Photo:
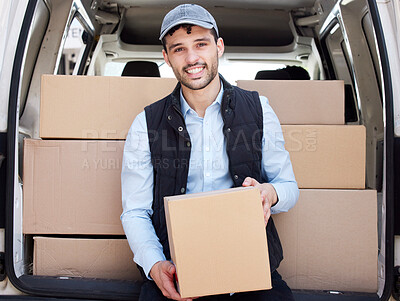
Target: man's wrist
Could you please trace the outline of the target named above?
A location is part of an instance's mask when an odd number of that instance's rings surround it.
[[[160,261],[158,261],[154,263],[152,267],[151,267],[149,272],[148,277],[150,280],[154,280],[152,274],[153,272],[154,274],[154,269],[157,269],[157,265],[162,262]]]
[[[269,183],[269,184],[272,188],[272,192],[273,194],[271,208],[275,206],[278,202],[279,200],[277,192],[273,184]]]

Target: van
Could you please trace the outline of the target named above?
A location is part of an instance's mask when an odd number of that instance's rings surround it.
[[[343,254],[351,262],[339,270],[334,283],[330,279],[331,269],[342,261],[330,262],[327,252],[349,248],[351,240],[344,231],[333,240],[324,241],[328,246],[296,258],[301,262],[307,262],[307,270],[314,269],[319,274],[291,283],[296,300],[399,300],[400,252],[400,208],[399,204],[400,182],[400,39],[400,2],[393,0],[255,0],[248,1],[204,0],[197,2],[209,10],[215,18],[226,46],[224,55],[220,60],[220,72],[232,85],[244,80],[254,80],[258,72],[266,80],[283,80],[285,87],[290,87],[290,76],[286,71],[288,66],[304,70],[312,82],[339,81],[343,86],[343,126],[361,126],[365,128],[364,148],[362,186],[354,190],[371,190],[376,192],[372,218],[364,218],[362,201],[350,209],[320,205],[312,215],[319,216],[329,208],[328,217],[336,209],[355,214],[343,223],[350,233],[354,223],[361,225],[351,237],[356,238],[365,235],[364,229],[372,229],[373,247],[368,249],[361,243],[357,245],[360,251],[371,251],[375,259],[362,262],[362,256]],[[173,73],[164,62],[158,37],[163,15],[182,1],[168,0],[3,0],[0,4],[0,263],[0,295],[10,299],[44,300],[54,298],[111,300],[138,300],[141,284],[140,278],[118,279],[105,278],[98,274],[88,276],[40,274],[34,273],[36,245],[42,239],[124,240],[124,233],[95,235],[82,233],[64,234],[43,232],[39,235],[24,232],[25,214],[28,180],[35,181],[40,179],[25,173],[24,153],[26,141],[41,140],[41,134],[41,90],[46,75],[63,75],[67,78],[100,78],[143,77],[156,75],[162,78],[174,78]],[[352,273],[361,276],[367,266],[373,268],[373,285],[358,286],[362,276],[348,277]],[[61,89],[58,94],[91,96],[81,83],[75,91],[71,85]],[[72,248],[61,255],[75,254],[75,258],[92,258],[91,254]],[[320,218],[319,222],[304,228],[328,231],[325,218]],[[304,234],[305,239],[312,245],[319,238]],[[322,90],[318,92],[322,103],[330,92]],[[332,112],[327,107],[320,113],[329,116]],[[306,226],[309,221],[304,216],[298,215]],[[113,257],[120,250],[117,246],[109,257]],[[284,250],[289,256],[292,249],[284,246]],[[80,107],[71,97],[71,105]],[[341,156],[332,147],[331,154]],[[80,121],[70,117],[70,124]],[[57,142],[64,137],[52,137]],[[281,234],[287,230],[277,227]],[[358,267],[351,264],[360,260]],[[319,266],[315,262],[328,263]]]

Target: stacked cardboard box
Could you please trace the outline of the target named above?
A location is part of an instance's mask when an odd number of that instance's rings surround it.
[[[285,259],[281,267],[281,272],[292,288],[368,291],[376,290],[376,258],[377,250],[376,227],[372,230],[371,225],[376,225],[376,193],[364,191],[365,173],[365,129],[361,126],[344,126],[343,82],[333,81],[239,81],[238,86],[252,90],[259,90],[261,94],[267,96],[282,123],[287,148],[292,159],[294,171],[301,190],[300,201],[292,211],[275,217],[285,251]],[[170,93],[177,82],[173,79],[54,76],[42,77],[40,136],[45,140],[26,140],[24,158],[24,233],[35,235],[69,235],[68,238],[35,238],[35,273],[54,275],[54,265],[59,270],[79,270],[54,255],[55,265],[46,262],[51,256],[38,257],[46,250],[55,249],[62,245],[65,250],[64,256],[81,256],[74,251],[78,245],[89,253],[97,247],[88,246],[88,242],[75,239],[70,235],[124,235],[119,218],[121,212],[120,173],[122,161],[123,141],[115,141],[124,139],[135,116],[147,104]],[[102,271],[81,270],[80,275],[100,278],[109,277]],[[100,243],[99,239],[92,238],[91,244]],[[339,266],[338,261],[345,259],[343,264]],[[52,268],[39,269],[39,265]],[[117,243],[112,239],[106,243]],[[132,275],[137,272],[133,266]]]
[[[40,275],[135,280],[141,279],[136,266],[132,260],[132,254],[126,240],[120,238],[124,234],[119,217],[122,212],[120,182],[124,140],[134,118],[147,105],[169,94],[176,84],[176,79],[66,76],[43,75],[42,79],[40,121],[40,137],[47,140],[29,139],[24,140],[24,188],[23,233],[34,235],[34,251],[33,274]],[[96,238],[98,235],[116,235],[113,239]],[[78,234],[80,238],[73,237]]]
[[[284,259],[281,264],[279,271],[292,289],[303,289],[336,291],[377,292],[377,254],[378,250],[377,223],[377,195],[375,190],[301,189],[298,204],[287,213],[277,214],[274,218],[284,250]]]
[[[40,137],[50,139],[125,139],[129,129],[135,117],[147,105],[170,94],[177,83],[176,79],[116,77],[74,76],[63,76],[43,75],[41,85],[40,130]]]
[[[126,239],[95,239],[73,238],[59,238],[34,236],[34,254],[33,273],[36,275],[43,275],[61,277],[75,277],[98,278],[125,280],[137,280],[141,278],[135,263],[132,260],[132,253],[130,248]]]
[[[271,106],[276,112],[281,123],[285,141],[285,148],[289,151],[296,179],[300,188],[342,188],[365,189],[365,152],[366,142],[365,126],[344,125],[344,86],[342,81],[318,81],[244,80],[237,82],[238,86],[244,89],[258,91],[260,95],[267,97]]]
[[[284,249],[284,258],[279,270],[291,288],[299,289],[370,292],[377,292],[377,261],[378,249],[377,226],[377,195],[375,190],[365,190],[365,159],[366,135],[364,126],[344,125],[344,104],[343,81],[285,81],[263,80],[261,81],[238,81],[238,86],[245,89],[258,91],[260,95],[266,96],[281,122],[285,141],[285,147],[289,151],[294,171],[300,190],[300,195],[297,205],[287,213],[278,214],[274,217]]]

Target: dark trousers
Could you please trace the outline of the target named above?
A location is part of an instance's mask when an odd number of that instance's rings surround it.
[[[236,293],[231,296],[228,294],[204,297],[195,299],[201,301],[241,301],[245,300],[258,301],[281,301],[283,300],[294,301],[292,293],[290,289],[277,271],[272,273],[272,289],[270,290],[256,291],[252,292]],[[159,301],[170,300],[163,296],[161,292],[153,281],[145,281],[142,286],[139,301]]]

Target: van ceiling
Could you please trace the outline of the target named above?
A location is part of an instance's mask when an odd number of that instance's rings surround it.
[[[224,39],[226,46],[284,46],[292,44],[294,40],[293,33],[290,24],[291,12],[296,11],[300,11],[302,15],[310,15],[315,2],[315,0],[214,0],[207,0],[197,1],[187,0],[186,3],[199,3],[210,11],[216,20],[219,28],[220,34]],[[112,0],[110,1],[104,1],[100,7],[116,5],[120,8],[125,8],[123,27],[121,33],[121,37],[122,41],[129,44],[150,45],[160,45],[158,38],[163,16],[171,9],[184,2],[175,0],[168,1],[162,0]]]
[[[289,10],[302,7],[310,7],[314,6],[315,0],[200,0],[202,1],[188,0],[185,1],[181,0],[103,0],[104,3],[115,3],[119,5],[117,6],[124,7],[140,6],[143,7],[166,7],[171,8],[183,3],[194,3],[199,4],[206,8],[222,6],[231,7],[241,8],[264,9],[282,9]]]

